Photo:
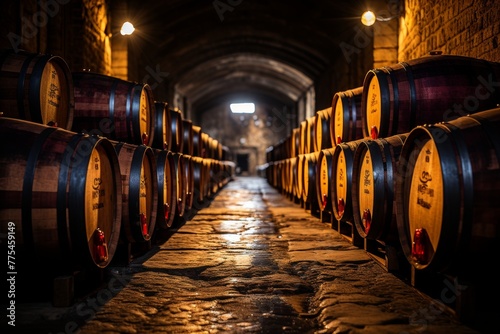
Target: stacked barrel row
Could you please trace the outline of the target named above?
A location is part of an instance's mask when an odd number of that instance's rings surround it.
[[[121,244],[128,245],[150,242],[157,231],[168,229],[175,223],[183,223],[210,201],[234,174],[234,162],[222,160],[230,155],[227,148],[189,120],[183,118],[180,111],[169,108],[168,103],[155,100],[151,89],[148,85],[90,72],[71,72],[63,59],[57,56],[36,54],[7,50],[0,54],[0,137],[0,223],[1,232],[15,240],[17,254],[26,271],[32,273],[44,267],[43,273],[54,276],[81,270],[97,270],[108,266]]]
[[[369,71],[360,87],[335,93],[331,108],[317,112],[315,116],[307,119],[284,140],[267,150],[268,168],[266,175],[271,184],[314,213],[329,211],[333,214],[330,221],[340,227],[340,222],[350,222],[354,228],[349,236],[354,244],[356,239],[362,239],[357,245],[367,248],[368,241],[374,240],[378,248],[389,245],[397,251],[395,262],[407,264],[413,277],[421,272],[458,277],[479,286],[485,277],[493,276],[493,264],[499,256],[500,228],[497,217],[500,210],[495,196],[500,190],[500,91],[497,86],[500,79],[500,63],[466,57],[434,54],[428,56]],[[385,265],[390,269],[387,261],[391,254],[385,254]]]

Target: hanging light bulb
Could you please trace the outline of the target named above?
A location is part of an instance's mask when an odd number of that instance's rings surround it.
[[[371,11],[366,11],[362,14],[361,18],[361,22],[366,26],[370,26],[374,24],[376,20],[376,18],[375,14]]]
[[[132,23],[128,22],[124,22],[121,28],[120,33],[123,35],[131,35],[135,30],[135,28]]]

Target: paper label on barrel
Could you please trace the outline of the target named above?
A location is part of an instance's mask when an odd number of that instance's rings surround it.
[[[373,126],[377,127],[377,131],[380,131],[381,123],[382,106],[381,105],[381,93],[379,81],[377,77],[373,76],[370,81],[370,83],[367,91],[366,108],[365,114],[366,118],[366,122],[365,126],[368,134],[370,134]]]
[[[443,186],[442,173],[439,154],[434,141],[428,140],[421,148],[417,156],[413,170],[409,169],[411,173],[411,184],[410,186],[408,220],[409,231],[413,242],[414,233],[415,229],[424,228],[429,236],[433,249],[437,247],[441,231],[441,227],[443,216]]]
[[[342,141],[344,141],[343,133],[344,115],[342,99],[339,96],[336,101],[336,103],[334,115],[334,135],[333,133],[334,138],[334,142],[332,142],[332,146],[335,146],[338,142],[337,143],[337,138],[341,138]]]
[[[368,209],[371,214],[373,214],[374,198],[375,195],[374,190],[374,184],[375,178],[370,151],[366,150],[362,156],[361,165],[359,170],[358,181],[358,187],[359,213],[362,218],[364,211]]]

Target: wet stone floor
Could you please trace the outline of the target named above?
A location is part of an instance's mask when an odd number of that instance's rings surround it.
[[[40,302],[19,307],[16,332],[36,333],[281,333],[475,333],[458,323],[406,284],[387,272],[361,249],[351,245],[332,230],[330,225],[321,222],[271,188],[265,179],[257,177],[239,177],[227,184],[207,207],[200,209],[192,219],[173,229],[165,241],[152,245],[151,249],[127,265],[113,265],[106,269],[107,279],[100,289],[76,300],[72,307],[58,308]]]

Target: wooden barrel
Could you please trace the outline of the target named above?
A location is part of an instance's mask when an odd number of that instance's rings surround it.
[[[335,149],[333,148],[327,148],[323,149],[319,152],[316,175],[317,174],[316,180],[317,200],[321,211],[332,212],[332,168],[333,156]]]
[[[229,182],[233,181],[236,175],[236,170],[237,164],[233,161],[224,160],[220,162],[223,164],[223,169],[225,177],[224,178],[224,186],[226,186]]]
[[[297,198],[302,201],[304,190],[304,183],[303,185],[304,179],[304,166],[305,154],[299,154],[297,158],[295,177],[296,183],[296,190]]]
[[[223,145],[217,139],[210,137],[208,137],[208,157],[213,159],[216,160],[221,160],[222,155],[223,153]]]
[[[299,186],[298,188],[299,181],[298,166],[301,161],[300,160],[298,156],[291,158],[292,160],[292,164],[291,168],[292,168],[291,174],[292,172],[291,178],[292,176],[292,191],[293,199],[298,201],[300,197],[301,199],[301,192],[299,196]]]
[[[197,156],[192,156],[193,172],[193,180],[194,184],[193,191],[193,207],[198,210],[205,205],[208,197],[208,181],[209,175],[206,161],[202,158]]]
[[[332,119],[330,123],[330,132],[332,147],[343,142],[358,140],[363,138],[362,115],[361,101],[362,99],[363,87],[358,87],[356,88],[338,92],[334,94],[332,101]]]
[[[331,148],[332,146],[330,131],[330,124],[332,117],[332,108],[330,107],[325,109],[317,111],[315,115],[314,126],[313,130],[314,146],[314,151],[319,153],[322,149]]]
[[[182,158],[184,161],[183,165],[184,167],[183,176],[185,180],[185,193],[186,191],[185,200],[185,210],[187,211],[191,210],[194,202],[194,193],[195,193],[194,189],[195,185],[194,178],[194,162],[191,155],[183,154]]]
[[[316,206],[318,204],[317,200],[316,181],[316,166],[318,162],[319,152],[314,152],[305,155],[303,163],[303,197],[304,203],[307,203],[312,206]]]
[[[185,164],[185,159],[183,159],[183,154],[178,152],[173,153],[174,162],[176,173],[176,191],[177,189],[176,198],[176,218],[178,219],[183,217],[186,211],[186,204],[187,184],[185,176],[186,167]]]
[[[67,130],[71,130],[74,112],[74,88],[71,72],[66,62],[61,57],[50,55],[29,53],[22,51],[6,50],[0,53],[0,109],[6,117],[21,119],[37,123],[57,126]]]
[[[115,141],[138,145],[144,144],[149,146],[152,144],[155,127],[155,105],[152,91],[149,85],[124,80],[114,77],[96,73],[86,72],[73,72],[75,108],[72,130],[78,132],[85,132],[105,136]]]
[[[209,165],[209,183],[208,187],[209,199],[213,199],[219,190],[219,182],[217,181],[219,169],[219,162],[216,160],[210,158],[206,158],[208,159],[205,159]],[[276,174],[276,168],[273,168],[272,172],[272,176],[271,178],[273,181],[273,187],[277,177]]]
[[[295,173],[296,169],[297,157],[293,157],[288,159],[288,173],[289,193],[290,197],[293,198],[296,196],[295,177],[296,177]]]
[[[113,257],[119,240],[122,209],[120,172],[118,160],[112,145],[106,138],[79,134],[66,130],[17,119],[0,117],[0,209],[0,233],[7,233],[15,230],[17,270],[43,267],[35,275],[69,274],[76,270],[107,267]]]
[[[494,265],[500,256],[500,233],[498,195],[500,191],[500,109],[497,108],[430,126],[418,126],[410,132],[403,147],[399,161],[399,177],[396,184],[397,221],[401,245],[408,260],[416,269],[426,269],[478,280],[487,271],[489,276],[497,272]]]
[[[214,160],[213,179],[216,184],[217,182],[217,192],[221,190],[222,189],[224,185],[224,181],[226,177],[225,173],[224,172],[224,162],[219,160]],[[281,173],[281,169],[280,167],[280,171]]]
[[[122,230],[123,240],[132,243],[137,243],[149,241],[153,234],[155,228],[158,203],[157,167],[154,152],[151,147],[143,145],[137,145],[120,142],[113,142],[120,166],[122,182]]]
[[[153,140],[151,146],[154,148],[162,150],[169,150],[170,143],[171,139],[170,114],[167,102],[155,102],[155,110],[154,114],[155,116]]]
[[[395,186],[398,161],[403,144],[408,134],[402,134],[373,140],[367,139],[360,142],[354,154],[352,184],[352,203],[354,222],[360,236],[367,239],[382,241],[386,243],[399,244],[399,239],[395,211]]]
[[[172,152],[167,150],[157,150],[155,152],[155,156],[157,168],[158,201],[157,218],[156,224],[161,229],[166,229],[172,226],[176,211],[177,203],[176,204],[177,185],[175,164]]]
[[[291,137],[290,157],[293,158],[297,157],[299,153],[300,139],[300,128],[295,128],[292,130]]]
[[[281,172],[280,177],[280,185],[279,187],[282,192],[282,193],[286,195],[288,192],[289,185],[288,182],[288,159],[285,159],[280,161],[281,169],[280,167]]]
[[[299,154],[306,154],[311,152],[308,148],[307,141],[307,134],[308,124],[307,120],[303,120],[305,121],[301,121],[299,128],[299,137],[300,135],[299,144],[299,151],[298,149]]]
[[[182,121],[183,143],[183,148],[182,153],[187,155],[192,156],[194,151],[193,142],[193,125],[192,121],[187,119],[183,119]]]
[[[209,153],[210,137],[207,133],[203,132],[201,133],[202,143],[203,141],[202,148],[201,157],[204,158],[209,158]],[[271,152],[265,154],[269,159],[271,156]]]
[[[192,127],[193,135],[193,139],[192,143],[193,149],[193,154],[191,155],[198,157],[202,157],[203,151],[203,145],[204,143],[202,137],[202,130],[200,126],[193,125]]]
[[[344,221],[353,222],[352,199],[352,178],[354,154],[357,147],[362,141],[362,139],[359,140],[341,143],[335,146],[332,163],[332,200],[333,212],[337,220]]]
[[[170,115],[171,138],[170,141],[169,150],[173,152],[182,153],[183,151],[183,127],[182,129],[183,122],[182,113],[178,110],[169,109]]]
[[[500,99],[500,90],[493,88],[494,84],[500,81],[500,63],[490,62],[480,59],[459,56],[443,55],[430,55],[391,66],[372,70],[366,74],[363,85],[362,104],[362,120],[364,136],[373,138],[386,137],[411,131],[415,126],[449,120],[495,107]]]

